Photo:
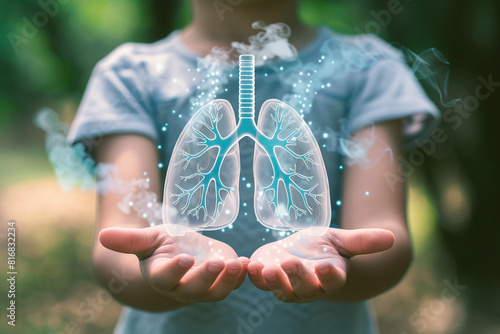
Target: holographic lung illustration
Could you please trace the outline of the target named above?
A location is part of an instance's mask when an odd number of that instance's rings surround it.
[[[319,147],[311,131],[300,115],[290,106],[278,100],[268,100],[262,105],[257,126],[254,119],[255,113],[254,73],[255,68],[254,55],[241,55],[239,65],[239,121],[237,125],[232,107],[228,101],[220,99],[212,101],[197,111],[185,127],[176,144],[167,172],[162,213],[165,226],[170,234],[179,235],[192,230],[216,230],[229,226],[236,219],[239,209],[239,186],[240,162],[238,141],[246,136],[252,138],[256,144],[254,156],[254,208],[257,218],[262,225],[274,230],[300,230],[311,227],[311,234],[323,234],[329,226],[331,214],[329,189],[326,171]]]

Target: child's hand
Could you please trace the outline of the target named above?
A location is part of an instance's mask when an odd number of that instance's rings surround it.
[[[379,252],[391,248],[394,242],[394,235],[388,230],[372,228],[368,229],[346,230],[331,228],[322,236],[311,236],[306,229],[296,233],[282,240],[265,245],[256,250],[251,257],[248,266],[249,278],[255,286],[263,290],[271,290],[278,299],[285,302],[305,303],[327,298],[340,290],[345,285],[350,258],[356,255]]]
[[[238,257],[234,250],[226,244],[194,232],[187,233],[180,237],[175,237],[168,234],[162,225],[148,228],[111,228],[103,229],[99,236],[99,240],[105,247],[118,252],[135,254],[139,259],[141,272],[147,282],[156,292],[179,302],[190,304],[200,302],[211,302],[223,300],[235,289],[241,285],[245,277],[248,259]]]

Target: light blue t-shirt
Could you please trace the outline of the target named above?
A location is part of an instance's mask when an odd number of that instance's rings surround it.
[[[297,59],[275,61],[256,67],[256,118],[260,106],[265,100],[275,98],[283,100],[303,114],[304,119],[310,126],[322,150],[331,189],[332,213],[332,226],[339,225],[339,207],[336,202],[341,200],[342,154],[338,141],[359,129],[380,122],[395,119],[404,119],[405,146],[410,147],[415,140],[424,137],[438,120],[438,110],[429,100],[403,60],[399,52],[375,36],[347,36],[335,34],[326,28],[319,28],[315,39],[299,53]],[[157,141],[162,160],[160,166],[164,175],[175,143],[189,119],[202,104],[216,98],[228,99],[236,111],[238,91],[238,66],[226,66],[214,76],[210,76],[210,66],[201,66],[196,56],[184,46],[180,33],[176,31],[164,39],[152,44],[124,44],[96,65],[69,135],[70,142],[84,142],[91,151],[102,136],[111,134],[132,133],[143,135]],[[234,291],[222,302],[197,304],[170,312],[152,313],[125,307],[114,333],[215,333],[219,334],[234,333],[375,333],[376,329],[368,302],[345,304],[322,301],[306,304],[288,304],[277,301],[271,293],[257,289],[247,279],[240,289]],[[252,173],[253,141],[243,140],[240,144],[241,170],[240,214],[233,226],[222,231],[204,232],[210,237],[222,240],[234,248],[239,255],[250,256],[254,250],[262,245],[276,240],[276,235],[259,224],[253,211],[253,178]]]

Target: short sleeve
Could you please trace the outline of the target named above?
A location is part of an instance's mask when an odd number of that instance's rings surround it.
[[[363,71],[356,74],[351,99],[348,121],[349,132],[352,133],[362,128],[378,122],[400,119],[404,119],[405,148],[410,149],[415,147],[415,141],[428,135],[439,122],[440,117],[438,109],[429,99],[398,51],[373,36],[371,48],[377,48],[377,57],[375,62]]]
[[[73,143],[92,138],[97,138],[107,135],[129,133],[144,135],[156,141],[158,136],[155,125],[152,105],[140,76],[140,72],[129,59],[124,62],[125,54],[130,58],[128,47],[122,48],[115,51],[99,63],[93,71],[77,113],[68,135],[68,142]]]

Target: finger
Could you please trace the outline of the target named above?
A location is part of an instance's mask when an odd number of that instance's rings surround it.
[[[201,299],[205,295],[216,280],[220,273],[224,270],[225,264],[221,259],[213,259],[205,262],[197,268],[188,272],[178,286],[173,290],[183,301],[190,302]]]
[[[345,285],[346,279],[346,265],[336,265],[331,261],[325,261],[320,263],[315,266],[315,272],[320,282],[322,288],[326,295],[330,295],[337,292]]]
[[[248,258],[244,257],[240,257],[238,258],[242,264],[242,268],[239,275],[237,282],[234,288],[234,289],[238,289],[243,283],[245,279],[247,271],[247,267],[250,262],[250,261]]]
[[[185,254],[181,254],[171,259],[165,258],[151,260],[147,260],[145,267],[147,273],[142,272],[144,276],[148,278],[150,285],[157,291],[161,293],[167,293],[169,292],[178,286],[181,280],[194,264],[194,259],[192,256]]]
[[[300,300],[305,301],[313,299],[317,299],[324,294],[319,281],[314,272],[310,271],[299,259],[294,258],[286,260],[281,263],[281,267],[288,277],[291,286],[295,294]]]
[[[264,267],[262,271],[263,275],[270,290],[277,299],[283,302],[292,302],[297,300],[288,278],[281,268],[277,266],[273,266],[269,267]]]
[[[207,295],[211,301],[215,302],[220,301],[226,298],[231,292],[234,288],[240,275],[243,265],[239,260],[235,259],[226,262],[224,270],[221,272],[216,280],[210,288]]]
[[[159,229],[154,227],[146,228],[117,228],[107,228],[100,231],[99,236],[99,240],[103,246],[111,250],[123,253],[135,254],[141,257],[147,257],[156,247],[159,234]]]
[[[248,276],[251,282],[258,288],[262,290],[269,290],[269,288],[267,282],[264,277],[262,273],[262,268],[263,270],[264,266],[262,263],[256,261],[252,261],[248,264],[247,268]]]
[[[353,255],[367,254],[379,252],[386,250],[392,247],[395,239],[393,233],[388,230],[376,228],[363,228],[365,229],[350,230],[332,229],[333,237],[333,241],[340,250],[343,256],[350,257],[355,256]]]

